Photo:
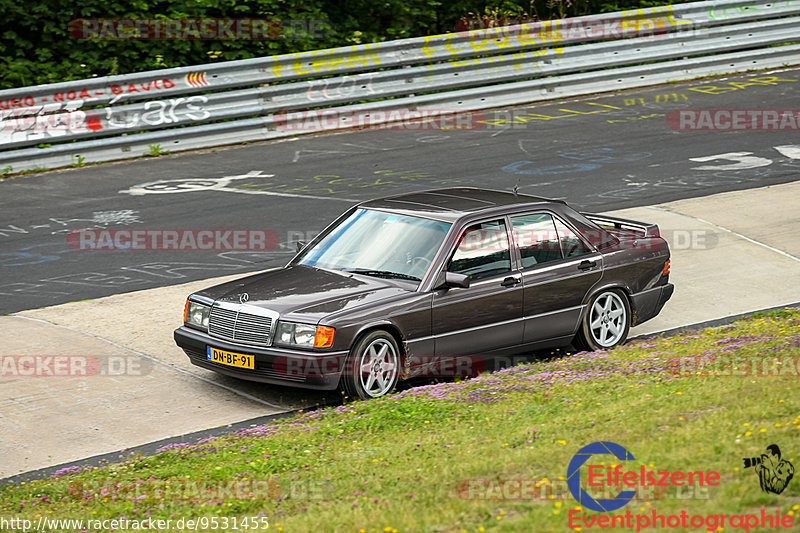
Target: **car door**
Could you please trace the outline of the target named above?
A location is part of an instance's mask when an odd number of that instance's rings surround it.
[[[515,250],[518,254],[523,284],[523,343],[530,343],[571,336],[576,332],[582,313],[582,306],[585,294],[602,278],[602,255],[593,249],[569,226],[555,214],[543,210],[510,217]]]
[[[447,271],[470,275],[470,286],[466,288],[453,288],[435,291],[432,304],[432,329],[435,341],[436,356],[445,355],[459,356],[485,353],[520,344],[522,340],[522,311],[523,295],[520,275],[512,263],[507,218],[498,218],[470,224],[463,230],[461,236],[446,265]]]

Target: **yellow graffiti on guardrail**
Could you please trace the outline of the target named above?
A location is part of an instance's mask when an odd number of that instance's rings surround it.
[[[553,24],[549,21],[532,25],[524,25],[522,30],[507,31],[503,28],[497,28],[490,30],[473,30],[469,32],[469,37],[465,40],[463,34],[445,34],[423,37],[425,43],[421,49],[423,54],[434,61],[442,50],[446,50],[454,58],[464,54],[479,55],[486,54],[507,49],[517,49],[523,46],[531,46],[559,42],[559,38],[552,30]],[[462,64],[468,64],[479,61],[477,58],[471,58]],[[538,55],[543,55],[544,51],[531,51]],[[561,53],[560,47],[556,53]]]
[[[659,29],[667,27],[674,27],[693,23],[689,20],[676,20],[672,12],[672,6],[660,6],[651,8],[654,13],[658,11],[668,13],[666,16],[648,17],[646,12],[642,9],[621,12],[623,15],[621,23],[622,28],[627,31],[638,31]]]
[[[298,60],[291,62],[290,69],[294,74],[299,75],[318,73],[332,73],[338,70],[350,69],[356,66],[380,66],[381,62],[378,53],[380,43],[366,44],[366,50],[357,50],[356,46],[351,47],[354,53],[350,55],[344,55],[334,54],[333,50],[324,50],[314,51],[312,60],[301,59],[301,54],[297,53],[293,54]],[[279,62],[284,56],[276,56],[276,62],[272,67],[273,74],[277,77],[281,77],[286,65]]]

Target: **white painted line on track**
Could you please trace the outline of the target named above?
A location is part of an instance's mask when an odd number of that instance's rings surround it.
[[[233,188],[220,188],[221,191],[248,194],[268,195],[273,196],[298,198],[307,199],[344,201],[351,203],[357,203],[363,200],[359,200],[330,196],[320,196],[275,192],[271,191],[253,190]]]
[[[678,214],[694,219],[702,223],[707,224],[722,231],[726,232],[751,243],[762,247],[795,261],[800,262],[800,258],[799,258],[784,251],[746,236],[737,232],[701,218],[688,214],[654,206],[644,206],[648,209],[650,209]]]

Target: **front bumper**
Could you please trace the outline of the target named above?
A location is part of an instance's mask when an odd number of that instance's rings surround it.
[[[636,326],[658,315],[665,304],[671,297],[674,291],[674,285],[670,283],[664,284],[632,295],[632,300],[634,316],[631,325]]]
[[[223,374],[242,379],[278,385],[283,385],[322,390],[332,390],[337,388],[348,352],[315,352],[273,347],[256,347],[224,341],[197,330],[182,326],[174,331],[174,338],[177,345],[182,348],[193,364]],[[232,367],[207,360],[207,350],[209,346],[222,350],[254,356],[255,368],[251,369]]]

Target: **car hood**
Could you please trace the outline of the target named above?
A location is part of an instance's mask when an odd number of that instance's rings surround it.
[[[241,303],[277,311],[285,319],[315,323],[332,314],[412,292],[415,286],[409,284],[401,284],[388,280],[325,270],[303,265],[293,265],[279,269],[264,272],[219,285],[194,293],[218,301]]]

